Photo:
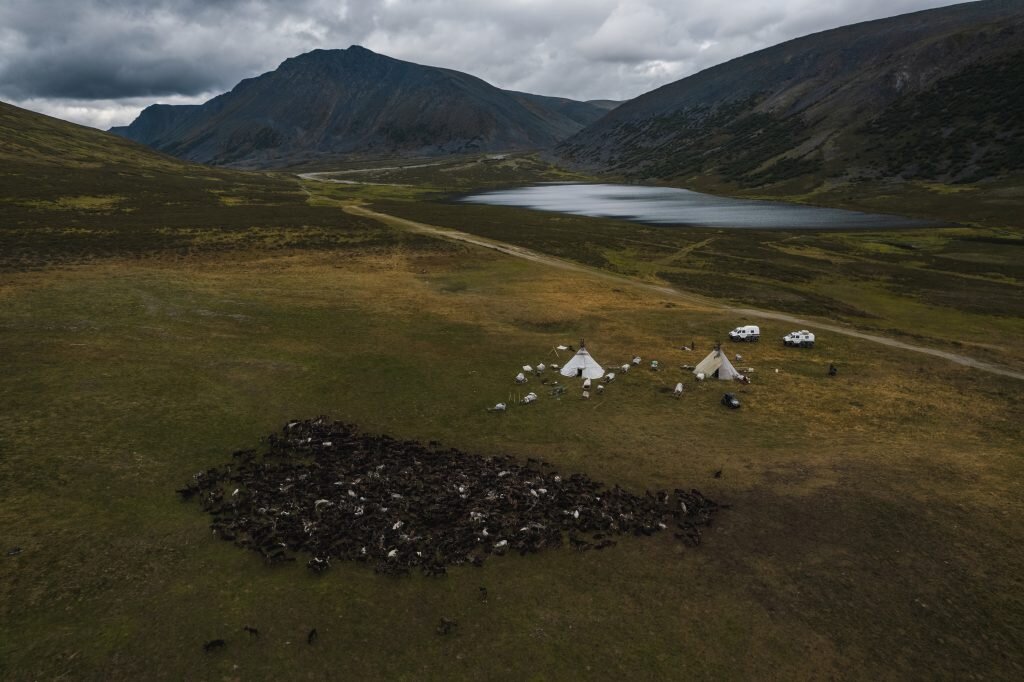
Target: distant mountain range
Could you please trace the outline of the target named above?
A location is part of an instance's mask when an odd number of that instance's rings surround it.
[[[858,24],[810,35],[729,61],[626,102],[556,147],[558,156],[572,166],[644,180],[654,179],[698,186],[777,189],[792,195],[827,182],[851,182],[898,178],[967,183],[1024,171],[1024,3],[1019,0],[984,0]]]
[[[502,90],[468,74],[393,59],[356,46],[343,50],[316,50],[285,61],[276,70],[239,83],[233,90],[197,106],[151,105],[131,125],[110,131],[189,161],[249,168],[275,168],[360,157],[428,156],[458,153],[548,150],[564,165],[641,181],[654,180],[719,191],[795,195],[848,183],[912,179],[946,182],[972,182],[1024,173],[1024,1],[983,0],[838,28],[807,36],[731,60],[623,103],[604,100],[584,102]]]
[[[345,156],[400,156],[547,149],[601,117],[617,103],[606,101],[585,102],[502,90],[465,73],[397,60],[355,45],[345,50],[317,50],[286,60],[274,71],[240,82],[234,89],[201,105],[150,105],[130,126],[111,128],[112,132],[189,161],[241,167],[280,167]]]

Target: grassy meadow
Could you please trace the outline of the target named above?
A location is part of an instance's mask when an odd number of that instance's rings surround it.
[[[232,202],[195,184],[193,193],[137,176],[160,205],[140,204],[115,170],[100,187],[69,186],[34,195],[11,174],[53,176],[42,164],[8,165],[0,207],[0,237],[21,251],[0,261],[0,676],[5,679],[669,679],[1019,679],[1024,673],[1024,521],[1021,432],[1024,383],[975,372],[939,359],[824,333],[814,350],[785,349],[774,340],[790,329],[762,321],[764,342],[726,347],[754,369],[750,386],[730,385],[744,403],[738,412],[720,407],[721,383],[693,383],[681,365],[696,363],[738,320],[725,312],[584,272],[559,270],[474,247],[407,233],[340,211],[341,202],[356,199],[427,222],[490,235],[565,256],[526,212],[490,213],[430,200],[447,191],[423,177],[399,187],[336,185],[224,172]],[[603,552],[556,551],[489,559],[483,568],[454,567],[445,578],[376,576],[368,566],[336,563],[321,577],[296,564],[267,567],[258,555],[214,538],[198,505],[180,501],[174,493],[197,471],[225,462],[289,420],[324,414],[401,438],[433,440],[470,452],[544,458],[562,472],[580,472],[631,491],[691,486],[732,507],[722,512],[698,549],[685,548],[668,533],[625,539]],[[497,415],[484,409],[522,389],[511,382],[521,364],[557,361],[551,347],[581,338],[607,369],[639,353],[646,362],[588,402],[575,390]],[[613,270],[653,282],[688,248],[670,232],[637,227],[637,256],[621,247],[625,224],[544,217]],[[1020,320],[951,306],[926,313],[928,341],[954,342],[936,320],[980,321],[1008,347],[992,351],[1007,364],[1019,359],[1009,340]],[[749,252],[819,262],[814,249],[862,243],[859,235],[830,235],[781,246],[755,234]],[[436,634],[441,616],[459,621],[452,635]],[[450,184],[468,188],[476,171],[469,168]],[[677,402],[665,391],[682,379],[687,391]],[[225,638],[224,651],[204,653],[202,643]],[[809,291],[838,297],[811,278]],[[307,646],[306,633],[315,626],[320,640]],[[538,180],[558,172],[524,170]]]

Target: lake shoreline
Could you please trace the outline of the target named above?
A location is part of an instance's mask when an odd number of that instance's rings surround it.
[[[587,217],[623,220],[655,227],[674,228],[823,231],[920,229],[926,227],[943,227],[944,223],[888,214],[881,214],[760,199],[744,199],[707,194],[685,189],[655,186],[602,183],[556,182],[478,192],[449,198],[451,202],[513,207]]]

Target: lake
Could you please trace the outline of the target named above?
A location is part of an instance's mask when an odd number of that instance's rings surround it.
[[[576,184],[548,183],[533,186],[484,192],[461,198],[462,202],[527,208],[585,216],[613,218],[660,225],[753,229],[877,229],[932,226],[937,223],[904,217],[758,200],[738,199],[705,194],[684,189],[610,184]]]

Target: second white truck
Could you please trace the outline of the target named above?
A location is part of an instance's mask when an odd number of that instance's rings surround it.
[[[754,342],[759,341],[760,335],[760,328],[756,325],[745,325],[737,328],[729,332],[729,339],[735,342]]]
[[[783,342],[786,346],[806,348],[813,348],[815,343],[815,334],[807,330],[801,330],[792,332],[783,337]]]

